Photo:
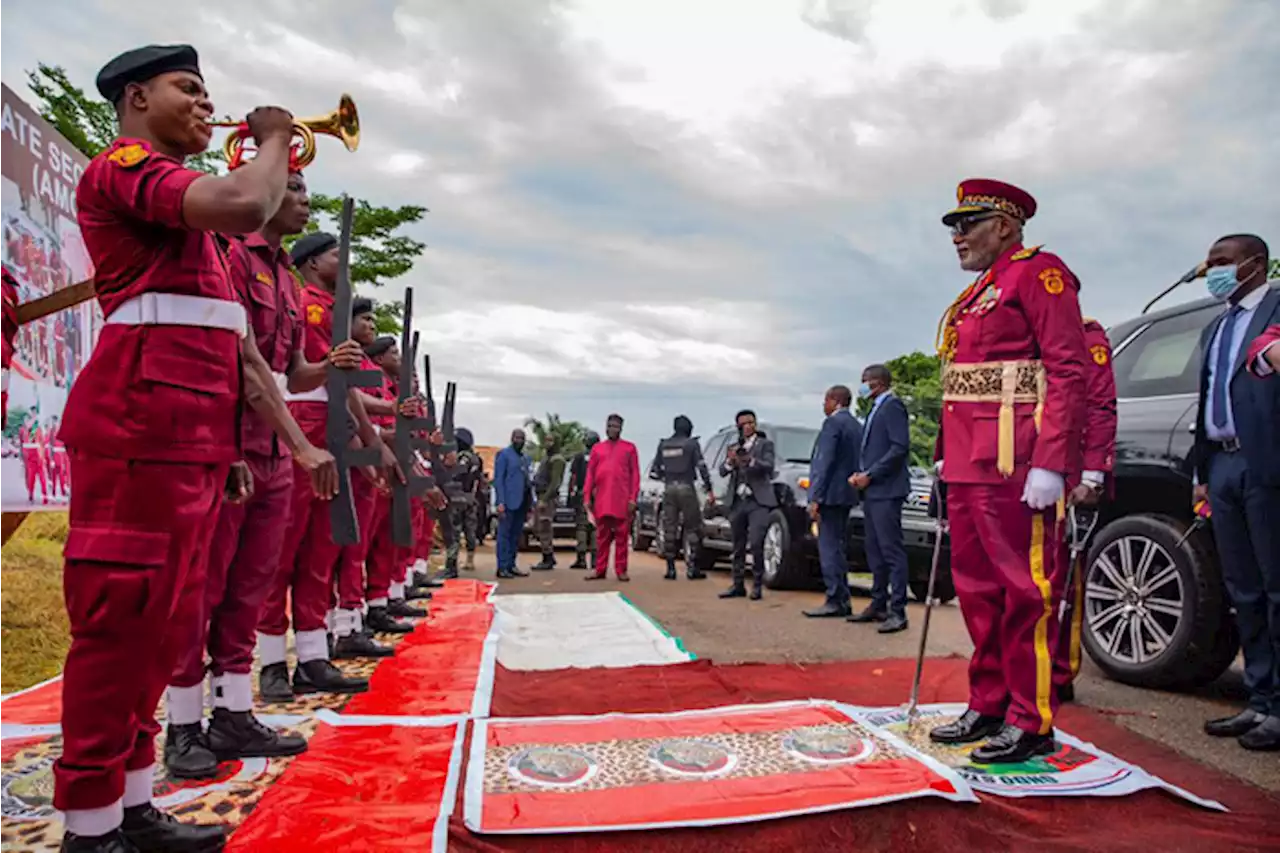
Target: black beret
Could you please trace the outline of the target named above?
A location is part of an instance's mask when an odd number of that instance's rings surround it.
[[[150,45],[125,52],[108,62],[100,71],[96,80],[97,89],[103,98],[112,103],[117,103],[128,83],[142,83],[162,74],[177,71],[187,71],[203,78],[198,65],[197,51],[189,45]]]
[[[352,318],[359,316],[372,313],[374,310],[374,303],[372,299],[365,297],[357,297],[352,300]]]
[[[295,265],[300,265],[310,259],[326,252],[338,246],[338,239],[331,234],[324,232],[316,232],[302,237],[296,241],[291,252],[291,259]]]
[[[374,342],[365,348],[366,354],[372,358],[382,355],[398,345],[396,337],[384,335],[376,338]]]

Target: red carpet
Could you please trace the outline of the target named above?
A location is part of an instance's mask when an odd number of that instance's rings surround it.
[[[1064,729],[1172,783],[1224,803],[1233,811],[1226,815],[1202,810],[1158,791],[1121,798],[1052,798],[1019,800],[987,796],[976,806],[920,801],[752,824],[704,829],[579,834],[553,837],[473,836],[461,823],[461,801],[451,824],[451,851],[622,851],[710,853],[718,848],[740,851],[942,851],[947,850],[1034,851],[1274,851],[1280,848],[1280,799],[1183,757],[1170,749],[1124,729],[1088,710],[1068,706],[1060,717]],[[865,661],[835,664],[718,666],[701,659],[687,664],[619,670],[567,670],[522,673],[498,668],[492,714],[502,716],[676,711],[720,705],[822,697],[862,705],[895,705],[908,695],[914,662],[907,660]],[[926,666],[921,702],[963,701],[966,693],[966,662],[960,659],[934,659]]]

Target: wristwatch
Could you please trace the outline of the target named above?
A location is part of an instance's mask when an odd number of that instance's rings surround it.
[[[1082,484],[1086,485],[1096,494],[1101,494],[1104,488],[1105,482],[1105,473],[1096,471],[1084,471],[1082,474]]]

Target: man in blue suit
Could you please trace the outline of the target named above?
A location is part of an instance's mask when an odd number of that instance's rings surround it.
[[[495,491],[496,509],[499,519],[496,542],[497,560],[497,578],[525,577],[528,573],[518,569],[515,564],[519,544],[530,503],[530,459],[522,453],[526,438],[523,430],[518,428],[512,432],[510,445],[499,452],[495,460],[493,486]]]
[[[809,511],[811,518],[818,523],[818,543],[821,568],[826,590],[826,600],[822,607],[804,612],[805,616],[813,618],[846,617],[850,612],[850,592],[848,584],[847,533],[849,514],[859,497],[848,481],[850,475],[859,470],[859,447],[862,441],[862,429],[849,410],[853,395],[847,386],[835,385],[827,391],[822,405],[826,417],[815,447],[810,467]]]
[[[1249,707],[1235,716],[1206,722],[1205,731],[1212,736],[1237,738],[1243,748],[1260,751],[1280,751],[1280,466],[1280,389],[1275,382],[1261,381],[1246,369],[1248,345],[1270,325],[1280,322],[1280,292],[1265,284],[1270,254],[1266,243],[1254,235],[1232,235],[1218,240],[1208,252],[1206,282],[1210,293],[1226,303],[1226,311],[1206,328],[1201,338],[1202,364],[1196,432],[1196,483],[1193,500],[1208,499],[1212,512],[1212,526],[1227,591],[1234,606],[1245,661],[1244,682],[1249,694]]]
[[[885,365],[872,365],[864,370],[858,396],[874,400],[863,431],[861,454],[865,469],[850,478],[850,483],[863,492],[867,558],[873,573],[872,601],[864,611],[850,617],[848,621],[860,623],[880,622],[879,633],[886,634],[905,630],[908,625],[906,614],[908,565],[902,529],[903,506],[910,489],[908,467],[909,421],[905,404],[891,392],[892,374]]]

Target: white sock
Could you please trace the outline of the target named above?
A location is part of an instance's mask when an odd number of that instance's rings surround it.
[[[286,662],[287,640],[286,635],[272,635],[257,633],[257,644],[260,661],[262,666],[266,666]]]
[[[214,706],[235,712],[251,711],[253,706],[253,698],[251,676],[247,673],[226,673],[213,677],[214,697]]]
[[[124,808],[128,808],[148,804],[152,802],[155,773],[154,764],[143,769],[126,771],[125,788],[122,802]]]
[[[202,683],[189,687],[168,686],[166,697],[167,717],[169,725],[187,725],[200,723],[203,719],[204,705],[204,684]]]
[[[388,597],[378,598],[368,600],[368,607],[386,607],[388,604]]]
[[[327,633],[323,628],[310,631],[304,631],[295,633],[295,642],[300,664],[314,660],[328,660],[328,646]]]
[[[67,831],[81,837],[95,837],[105,835],[119,828],[123,820],[123,803],[121,799],[107,806],[93,809],[68,810],[64,814],[64,826]]]
[[[402,582],[394,582],[390,585],[389,594],[389,598],[394,599],[405,599],[405,584]]]

